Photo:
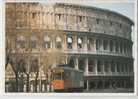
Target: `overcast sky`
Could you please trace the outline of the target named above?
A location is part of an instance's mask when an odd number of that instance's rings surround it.
[[[65,3],[70,3],[83,5],[94,6],[100,8],[102,8],[117,12],[126,16],[134,21],[135,17],[134,19],[135,7],[135,1],[137,0],[3,0],[6,1],[14,1],[18,2],[16,1],[20,2],[23,1],[30,2],[34,2],[34,1],[36,2],[39,1],[37,2],[50,3],[60,2]]]
[[[59,2],[70,3],[78,4],[83,5],[93,6],[106,9],[114,11],[124,15],[128,17],[134,21],[134,12],[135,14],[134,8],[135,10],[134,1],[136,0],[40,0],[43,1],[46,3],[48,2],[49,3]]]

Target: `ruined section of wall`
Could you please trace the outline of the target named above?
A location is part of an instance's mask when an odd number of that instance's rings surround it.
[[[61,5],[57,4],[53,5],[45,5],[37,3],[33,3],[29,4],[25,3],[21,3],[19,4],[9,5],[6,12],[8,13],[6,15],[8,18],[9,14],[12,20],[11,20],[7,18],[6,23],[10,24],[12,25],[5,25],[9,27],[6,28],[13,28],[13,27],[17,29],[49,29],[66,30],[82,32],[99,33],[116,36],[122,37],[127,39],[131,39],[131,35],[133,22],[127,18],[121,15],[110,11],[100,9],[92,8],[94,7],[89,7],[74,5],[73,6],[69,5]],[[14,10],[16,10],[16,12],[11,12]]]
[[[100,33],[105,34],[122,37],[127,39],[131,39],[131,34],[132,30],[131,27],[133,24],[133,22],[127,18],[122,15],[121,15],[117,13],[105,10],[95,8],[91,7],[87,7],[75,5],[57,4],[56,6],[55,4],[55,12],[56,24],[58,25],[58,29],[65,30],[80,31],[88,31],[94,33]]]

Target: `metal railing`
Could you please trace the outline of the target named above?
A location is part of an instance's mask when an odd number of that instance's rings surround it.
[[[132,72],[128,72],[130,73],[126,72],[87,72],[89,73],[84,72],[84,76],[133,76],[135,74]]]
[[[130,57],[132,57],[132,55],[128,54],[121,53],[115,52],[99,51],[92,51],[80,49],[68,49],[64,50],[65,53],[72,54],[87,54],[100,55],[104,55],[117,56]]]

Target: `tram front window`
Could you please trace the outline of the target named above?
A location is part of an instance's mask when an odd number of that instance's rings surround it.
[[[54,80],[62,80],[62,76],[61,73],[58,73],[54,74]]]

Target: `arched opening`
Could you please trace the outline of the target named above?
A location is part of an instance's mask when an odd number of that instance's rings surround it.
[[[44,38],[44,48],[48,48],[46,49],[51,48],[51,40],[49,36],[45,35]]]

